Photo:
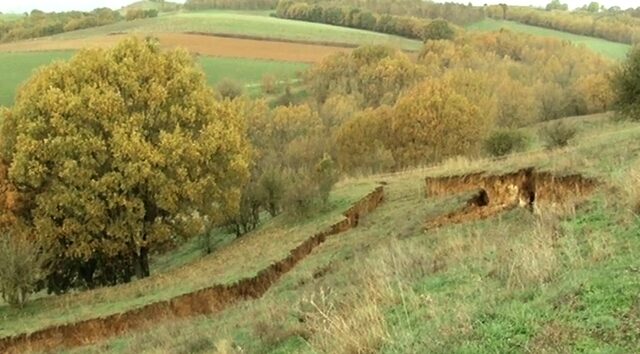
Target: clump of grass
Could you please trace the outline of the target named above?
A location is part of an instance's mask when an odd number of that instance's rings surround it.
[[[353,285],[346,294],[338,294],[330,289],[323,288],[303,300],[300,305],[307,329],[312,334],[309,341],[313,348],[325,353],[375,353],[386,343],[390,342],[393,335],[390,331],[385,314],[386,307],[395,304],[400,304],[407,317],[410,310],[418,299],[409,286],[411,278],[418,278],[429,272],[430,263],[427,257],[407,248],[400,248],[396,245],[374,249],[368,260],[355,265],[356,269],[352,274],[354,278],[350,281]]]
[[[554,213],[547,213],[540,215],[533,230],[518,239],[514,239],[506,245],[497,249],[496,269],[495,273],[505,284],[508,289],[515,290],[521,290],[534,286],[538,286],[550,281],[557,272],[560,264],[559,256],[556,251],[556,245],[562,233],[559,216]]]

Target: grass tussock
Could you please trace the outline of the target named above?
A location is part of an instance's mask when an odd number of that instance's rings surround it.
[[[433,270],[431,259],[415,250],[394,243],[373,249],[370,257],[357,264],[350,281],[353,285],[347,293],[340,294],[329,288],[321,288],[301,301],[300,310],[304,315],[306,328],[311,335],[309,342],[314,349],[323,353],[376,353],[385,345],[390,343],[395,336],[388,321],[387,312],[390,306],[399,306],[404,317],[409,318],[409,313],[425,300],[414,293],[410,286],[412,280],[423,277]]]

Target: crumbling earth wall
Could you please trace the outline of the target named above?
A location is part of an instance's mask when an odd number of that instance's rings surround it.
[[[427,220],[425,224],[425,229],[432,229],[446,225],[484,219],[517,207],[526,207],[532,210],[536,207],[578,199],[592,192],[598,184],[597,180],[577,175],[555,175],[549,172],[538,172],[533,168],[525,168],[515,172],[497,175],[490,175],[483,172],[457,176],[435,177],[426,177],[426,198],[446,196],[475,191],[474,195],[467,202],[465,206],[456,211]]]

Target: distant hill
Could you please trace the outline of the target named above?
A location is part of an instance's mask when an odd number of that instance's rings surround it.
[[[154,9],[160,12],[166,12],[175,11],[181,8],[181,4],[173,2],[168,1],[156,0],[142,0],[133,3],[122,8],[120,11],[124,13],[130,10],[137,10],[135,9],[144,10],[152,10]]]

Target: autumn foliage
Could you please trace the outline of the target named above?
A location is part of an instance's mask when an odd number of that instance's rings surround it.
[[[15,106],[3,115],[3,123],[16,129],[3,129],[4,159],[9,162],[8,180],[28,198],[25,209],[19,216],[20,222],[30,229],[40,247],[52,251],[46,265],[48,270],[46,282],[50,291],[63,291],[71,287],[111,284],[149,275],[149,254],[169,248],[180,240],[203,231],[208,222],[239,206],[241,188],[247,177],[249,152],[244,133],[244,121],[240,111],[230,103],[215,101],[201,71],[194,66],[193,59],[184,51],[161,52],[155,42],[130,38],[110,50],[83,50],[68,62],[58,62],[38,71],[19,92]]]

